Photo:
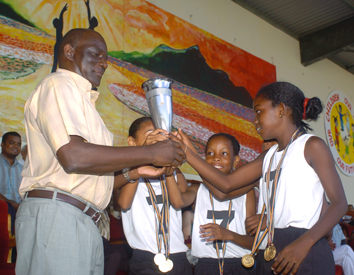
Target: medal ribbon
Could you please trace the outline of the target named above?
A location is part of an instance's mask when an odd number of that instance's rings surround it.
[[[270,185],[270,173],[271,168],[274,158],[276,152],[278,151],[279,147],[275,150],[272,156],[268,167],[266,183],[267,185],[268,207],[268,212],[267,227],[269,232],[268,237],[268,246],[269,246],[273,245],[274,231],[274,216],[275,200],[278,183],[279,176],[281,167],[283,162],[285,158],[285,156],[291,143],[295,140],[300,132],[298,128],[293,134],[290,141],[284,150],[281,157],[276,169],[276,173],[274,179],[270,196],[269,197]]]
[[[165,255],[167,260],[170,253],[170,227],[169,206],[169,202],[166,184],[164,178],[159,177],[161,186],[162,193],[162,197],[163,205],[161,211],[159,211],[156,195],[151,184],[149,180],[144,178],[144,181],[148,189],[150,197],[155,214],[156,218],[155,220],[156,238],[158,249],[158,253],[161,253],[161,245],[162,241],[163,241],[165,248]],[[156,225],[158,220],[159,226]],[[162,232],[162,235],[159,233]]]
[[[222,241],[222,259],[220,259],[220,257],[218,241],[216,241],[216,250],[218,258],[219,265],[219,269],[220,275],[223,275],[224,265],[224,258],[226,251],[226,245],[225,241]],[[227,225],[226,227],[227,231],[229,229],[229,225],[232,207],[232,203],[230,199],[229,203],[228,216],[227,221]],[[213,198],[210,192],[209,191],[211,206],[212,204],[212,211],[213,223],[216,224],[216,222],[214,214],[214,207]]]
[[[260,219],[257,228],[256,233],[254,239],[254,240],[251,251],[251,255],[253,256],[260,245],[264,239],[268,231],[268,228],[266,228],[262,235],[260,239],[258,240],[261,229],[262,222],[264,217],[265,209],[265,204],[263,204],[263,206]]]

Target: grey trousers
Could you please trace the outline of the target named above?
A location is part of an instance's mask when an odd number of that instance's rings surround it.
[[[104,272],[104,260],[102,239],[96,226],[90,217],[77,208],[67,203],[50,199],[34,198],[25,198],[20,205],[15,222],[15,229],[17,252],[16,275],[89,275],[87,274],[102,275]]]

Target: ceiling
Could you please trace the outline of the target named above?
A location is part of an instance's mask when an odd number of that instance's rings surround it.
[[[298,40],[300,44],[301,62],[305,67],[323,59],[327,58],[353,74],[354,74],[354,0],[231,0]]]

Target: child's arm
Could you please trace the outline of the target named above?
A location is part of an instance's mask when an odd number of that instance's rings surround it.
[[[143,166],[137,167],[131,169],[128,174],[131,179],[136,181],[133,183],[129,183],[127,179],[123,175],[121,172],[122,171],[115,173],[114,184],[114,189],[120,188],[120,195],[114,198],[118,203],[123,210],[129,209],[132,203],[136,191],[139,178],[155,178],[165,173],[170,167],[166,167],[158,168],[151,166]]]
[[[188,146],[186,153],[188,163],[196,170],[203,179],[204,182],[208,182],[216,188],[225,193],[244,187],[248,185],[253,185],[255,181],[259,179],[262,175],[262,170],[263,160],[265,153],[261,153],[255,160],[239,168],[231,174],[225,174],[211,165],[206,162],[202,159],[189,148],[193,147],[187,135],[183,133],[181,129],[179,129],[179,134],[184,144]]]
[[[313,245],[330,231],[347,211],[347,202],[341,181],[335,167],[333,157],[329,149],[323,140],[317,137],[311,137],[306,143],[304,155],[307,162],[314,170],[317,174],[326,193],[331,203],[313,227],[297,239],[284,248],[277,256],[272,268],[276,274],[288,274],[292,268],[292,274],[295,274],[303,260],[306,256]]]
[[[195,200],[197,192],[199,185],[197,184],[193,184],[185,189],[186,181],[184,184],[183,179],[181,184],[177,183],[173,174],[172,175],[166,176],[166,183],[168,191],[170,203],[176,209],[182,208],[191,205]],[[179,178],[178,176],[178,171],[177,173],[177,180],[181,179],[181,174]],[[185,181],[183,174],[182,174],[184,181]]]
[[[253,242],[254,238],[248,235],[241,235],[235,232],[228,230],[217,224],[212,223],[208,223],[208,224],[200,226],[201,238],[206,238],[207,241],[215,241],[217,240],[230,241],[241,247],[248,249],[252,249]],[[246,204],[246,218],[255,215],[256,211],[255,206],[255,193],[253,189],[247,193]]]
[[[118,198],[116,198],[120,207],[121,207],[121,210],[124,211],[128,210],[131,206],[139,183],[138,179],[137,181],[133,183],[129,183],[125,185],[120,189],[120,193]]]
[[[207,187],[214,197],[220,201],[223,201],[232,199],[243,195],[251,191],[257,185],[257,181],[253,184],[252,185],[248,185],[239,189],[232,191],[228,193],[225,193],[216,188],[208,182],[207,181],[203,181],[203,184]]]

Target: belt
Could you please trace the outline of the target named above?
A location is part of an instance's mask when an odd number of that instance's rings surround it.
[[[56,200],[64,202],[72,205],[78,208],[86,214],[91,217],[94,222],[96,223],[100,220],[101,216],[100,212],[95,210],[94,208],[90,207],[85,211],[87,204],[71,196],[67,195],[63,193],[57,192],[56,199]],[[44,190],[34,189],[34,190],[27,192],[27,197],[30,197],[52,199],[55,193],[54,191],[48,190]]]

